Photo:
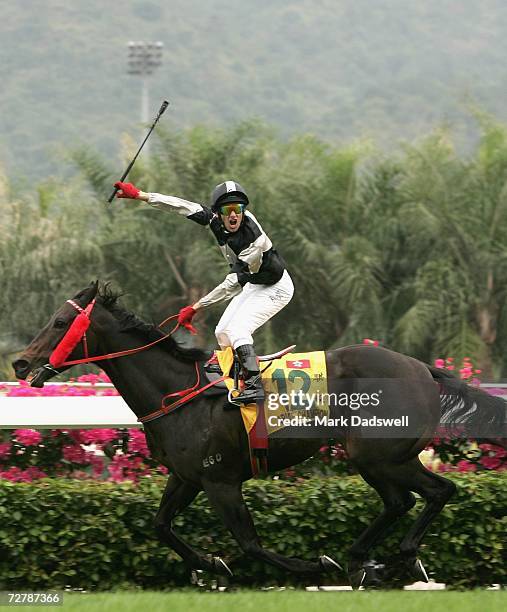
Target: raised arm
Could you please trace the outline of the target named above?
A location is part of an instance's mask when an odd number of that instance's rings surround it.
[[[144,201],[154,208],[168,212],[175,212],[202,225],[208,225],[213,215],[210,209],[198,203],[188,201],[178,197],[154,193],[143,192],[130,183],[125,183],[117,182],[114,186],[119,188],[117,198],[129,198]]]

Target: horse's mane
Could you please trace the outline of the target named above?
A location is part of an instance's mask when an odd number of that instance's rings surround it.
[[[146,344],[152,342],[165,335],[164,332],[153,323],[148,323],[144,321],[135,314],[122,306],[117,302],[123,294],[112,289],[107,282],[97,291],[97,302],[112,314],[119,324],[120,332],[136,332]],[[203,361],[209,358],[210,353],[198,348],[191,348],[185,347],[172,336],[170,336],[158,346],[160,346],[178,360],[191,362],[198,361]]]

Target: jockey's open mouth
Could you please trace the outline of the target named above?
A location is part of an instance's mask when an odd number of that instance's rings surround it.
[[[228,220],[231,227],[234,228],[238,225],[238,217],[236,216],[232,217],[234,216],[231,215]]]

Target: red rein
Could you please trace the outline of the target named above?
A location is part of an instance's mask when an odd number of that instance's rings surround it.
[[[109,359],[137,353],[151,347],[168,338],[179,327],[179,323],[166,335],[146,345],[140,347],[93,357],[89,357],[86,336],[86,332],[90,324],[90,316],[95,303],[95,298],[85,309],[72,300],[67,300],[79,313],[62,339],[52,353],[49,360],[51,366],[55,368]],[[193,386],[164,396],[161,408],[137,420],[143,423],[148,422],[166,414],[179,407],[212,386],[225,379],[224,376],[198,389],[200,381],[199,369],[196,361],[195,365],[197,380]],[[85,359],[78,359],[70,361],[65,361],[80,341],[83,341]],[[175,401],[168,405],[164,405],[164,401],[171,397],[178,397]],[[159,326],[161,327],[170,320],[179,316],[174,315],[164,320]]]

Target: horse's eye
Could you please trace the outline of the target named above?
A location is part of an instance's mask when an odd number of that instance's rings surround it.
[[[61,329],[65,328],[67,324],[66,321],[65,321],[61,319],[57,319],[54,324],[54,327],[60,329]]]

